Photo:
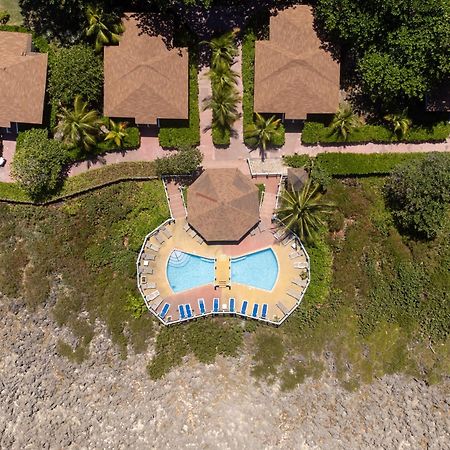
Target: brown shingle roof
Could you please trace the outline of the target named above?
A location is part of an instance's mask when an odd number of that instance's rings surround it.
[[[42,124],[43,116],[47,69],[47,54],[31,52],[31,34],[1,31],[0,36],[0,86],[1,90],[0,101],[0,127],[10,127],[12,122],[36,124]]]
[[[328,52],[321,48],[321,42],[313,28],[313,20],[312,9],[308,6],[303,5],[286,9],[270,19],[270,41],[257,41],[255,49],[255,71],[254,110],[263,113],[284,113],[287,119],[305,119],[308,113],[331,113],[337,110],[339,102],[339,65]]]
[[[118,46],[109,46],[104,48],[104,115],[112,117],[134,118],[137,124],[155,124],[158,118],[177,119],[188,119],[188,53],[186,48],[168,50],[161,37],[148,35],[141,32],[135,19],[129,13],[124,20],[125,30]]]
[[[188,188],[188,223],[206,240],[212,242],[226,241],[231,242],[237,242],[253,227],[259,222],[259,200],[258,189],[239,169],[229,169],[208,169]]]

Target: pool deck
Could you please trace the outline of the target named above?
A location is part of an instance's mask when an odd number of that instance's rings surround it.
[[[294,240],[284,245],[274,237],[275,228],[262,227],[258,228],[248,235],[237,245],[206,245],[188,226],[184,218],[180,218],[166,225],[146,240],[137,262],[139,272],[153,272],[151,273],[138,273],[138,285],[151,312],[160,318],[164,324],[177,323],[182,319],[179,314],[178,305],[190,304],[193,314],[192,320],[200,316],[198,299],[203,297],[207,314],[213,313],[213,298],[219,298],[219,314],[229,314],[228,306],[230,297],[235,299],[235,310],[238,316],[244,301],[249,303],[244,317],[251,317],[255,302],[259,305],[257,319],[279,324],[298,306],[309,283],[309,259],[300,244]],[[166,273],[168,258],[175,249],[205,257],[215,258],[219,261],[229,261],[229,257],[235,257],[263,249],[268,247],[272,248],[277,258],[279,266],[278,278],[272,291],[267,291],[231,282],[229,287],[214,287],[214,283],[195,288],[178,293],[174,293],[169,284]],[[170,306],[164,320],[158,316],[167,302]],[[261,318],[262,304],[268,304],[266,319]],[[289,295],[287,291],[294,291],[294,295],[298,295],[297,299]],[[304,268],[295,268],[293,263],[300,263]],[[301,288],[292,280],[300,280]],[[293,258],[292,254],[297,251],[301,254]],[[160,293],[154,298],[156,291]]]

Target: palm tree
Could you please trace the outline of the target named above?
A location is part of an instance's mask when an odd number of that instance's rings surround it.
[[[237,110],[237,104],[239,100],[238,93],[233,89],[220,89],[215,92],[214,95],[206,99],[204,103],[203,110],[211,109],[213,113],[213,118],[212,127],[217,127],[223,130],[230,129],[235,121],[239,118],[239,114]]]
[[[90,37],[95,35],[95,51],[100,52],[104,45],[117,44],[119,43],[120,35],[123,33],[124,29],[123,25],[119,18],[111,16],[106,16],[101,8],[95,6],[89,5],[86,10],[86,14],[88,22],[88,25],[85,30],[86,35]]]
[[[228,32],[218,37],[213,39],[209,42],[207,42],[212,51],[211,64],[213,68],[217,67],[224,62],[229,65],[232,65],[237,54],[238,53],[237,48],[235,41],[235,37],[238,31],[237,29]]]
[[[255,113],[256,120],[251,124],[247,125],[244,131],[244,137],[250,146],[255,147],[260,147],[262,159],[264,160],[267,146],[274,141],[274,138],[280,135],[280,131],[279,126],[282,119],[277,119],[273,116],[268,119],[266,119],[258,113]]]
[[[207,75],[211,81],[213,91],[221,89],[225,89],[234,87],[237,83],[239,75],[236,71],[231,70],[229,65],[223,61],[217,65],[207,73]]]
[[[57,115],[59,122],[56,128],[56,132],[61,134],[63,142],[71,147],[79,146],[88,151],[94,147],[97,141],[97,137],[99,133],[100,120],[97,111],[93,110],[88,111],[88,103],[83,101],[81,97],[77,96],[74,101],[74,105],[72,110],[62,107],[61,112]]]
[[[115,122],[111,119],[109,119],[109,128],[108,132],[103,140],[113,142],[120,148],[122,148],[125,139],[128,135],[127,127],[128,123],[126,122]]]
[[[401,140],[408,132],[412,123],[411,119],[407,117],[407,111],[406,109],[401,112],[385,115],[384,118],[391,126],[394,134]]]
[[[346,140],[351,132],[361,124],[360,118],[353,111],[349,104],[342,104],[339,108],[332,121],[330,127],[334,133]]]
[[[286,228],[297,234],[302,241],[311,242],[313,241],[318,229],[325,224],[321,216],[332,212],[334,208],[333,204],[322,201],[323,194],[321,192],[319,184],[313,184],[309,179],[301,191],[284,191],[281,198],[283,206],[278,211],[278,217]]]

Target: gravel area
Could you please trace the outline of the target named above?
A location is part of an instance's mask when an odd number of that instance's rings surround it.
[[[173,371],[164,379],[156,382],[150,381],[144,369],[153,349],[144,355],[131,355],[125,360],[120,359],[106,334],[100,330],[91,345],[91,358],[80,366],[56,355],[57,339],[70,339],[68,332],[57,328],[47,308],[30,313],[19,303],[0,298],[0,449],[68,448],[79,449],[147,449],[151,448],[240,449],[437,449],[450,448],[450,382],[429,388],[421,382],[399,376],[388,376],[351,394],[340,388],[332,378],[308,381],[292,392],[280,392],[279,387],[255,384],[249,375],[249,361],[246,356],[239,359],[219,359],[215,365],[205,366],[189,358],[184,366]]]

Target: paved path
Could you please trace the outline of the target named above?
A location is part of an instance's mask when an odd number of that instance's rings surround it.
[[[173,181],[171,181],[166,183],[166,186],[169,198],[170,207],[172,212],[172,216],[176,219],[185,218],[185,210],[183,202],[181,193],[179,188],[179,184]]]
[[[263,201],[260,210],[260,220],[261,218],[260,229],[262,230],[266,230],[272,227],[272,219],[273,213],[275,209],[276,203],[276,197],[278,190],[280,179],[279,177],[272,177],[268,178],[264,177],[256,177],[253,181],[257,184],[261,183],[265,185],[265,189]]]

